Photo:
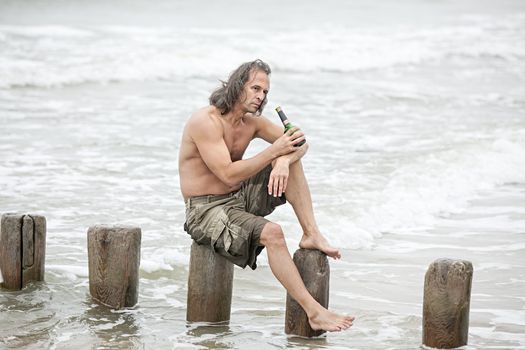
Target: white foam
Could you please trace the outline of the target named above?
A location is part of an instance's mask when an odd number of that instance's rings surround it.
[[[140,263],[140,269],[146,272],[150,273],[163,270],[171,271],[173,270],[172,266],[161,261],[157,261],[142,259]]]
[[[154,294],[143,293],[140,298],[146,299],[159,300],[164,300],[170,305],[175,307],[179,307],[183,306],[183,303],[175,299],[174,298],[174,294],[179,290],[179,286],[175,284],[171,283],[168,285],[159,285],[155,283],[155,287],[149,290]],[[165,284],[167,280],[165,278],[162,278],[158,281]]]
[[[140,269],[148,273],[152,273],[158,271],[172,271],[174,265],[183,266],[187,266],[189,263],[189,254],[184,253],[180,249],[170,248],[159,248],[154,250],[144,249],[141,260],[140,265]],[[189,247],[187,252],[189,253]]]
[[[67,278],[71,281],[75,281],[79,278],[85,278],[89,276],[88,267],[86,266],[64,265],[55,264],[53,265],[46,265],[46,271],[58,274]]]
[[[485,262],[480,262],[482,263],[478,263],[476,267],[475,267],[477,271],[490,270],[511,270],[514,266],[514,268],[518,267],[522,267],[524,266],[519,266],[498,262],[499,263]]]
[[[59,25],[31,26],[22,26],[0,25],[0,31],[6,34],[2,37],[5,38],[7,34],[14,34],[18,36],[40,38],[44,37],[69,38],[75,38],[90,37],[94,34],[88,30]]]
[[[177,29],[161,27],[138,27],[108,26],[88,29],[62,26],[0,26],[0,38],[4,43],[4,49],[0,59],[0,87],[23,86],[57,86],[82,83],[161,79],[172,79],[191,76],[222,78],[217,72],[228,72],[232,62],[248,61],[254,51],[271,63],[275,70],[307,73],[315,71],[350,72],[415,64],[426,61],[434,61],[456,55],[476,58],[481,56],[496,57],[518,63],[525,54],[524,45],[515,45],[514,37],[516,32],[523,29],[523,15],[508,15],[497,21],[492,18],[481,18],[477,21],[459,25],[422,30],[406,27],[366,30],[342,26],[319,26],[314,28],[271,33],[254,31],[249,33],[234,29]],[[212,52],[221,52],[220,57],[211,55]],[[38,45],[33,45],[26,40],[38,41]],[[509,35],[500,35],[502,30]]]
[[[510,140],[504,139],[458,147],[445,151],[422,155],[410,163],[400,166],[391,174],[385,187],[374,199],[370,200],[371,205],[360,209],[361,212],[356,221],[356,225],[375,236],[382,232],[407,232],[433,226],[441,216],[461,211],[482,191],[492,189],[496,186],[514,182],[521,183],[525,182],[525,142],[519,138]]]
[[[521,325],[525,326],[525,310],[514,310],[506,309],[508,310],[500,309],[471,309],[472,312],[484,312],[494,315],[493,322],[497,323],[514,324]]]

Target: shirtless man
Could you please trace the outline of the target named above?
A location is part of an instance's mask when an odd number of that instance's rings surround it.
[[[308,316],[311,327],[316,330],[339,331],[352,327],[353,317],[336,314],[324,308],[309,294],[290,255],[280,226],[264,218],[278,206],[288,201],[292,206],[304,232],[299,247],[309,249],[318,249],[334,259],[340,259],[340,251],[330,246],[318,228],[314,216],[311,197],[300,160],[308,148],[307,143],[299,147],[294,146],[306,138],[297,127],[283,134],[282,128],[259,115],[265,105],[270,86],[269,79],[270,67],[260,59],[240,65],[230,76],[210,97],[210,105],[199,110],[190,117],[183,131],[179,157],[179,169],[181,190],[186,204],[186,218],[185,229],[197,243],[208,245],[216,252],[241,267],[249,266],[255,270],[257,256],[265,246],[271,271],[289,293],[302,307]],[[271,144],[252,158],[242,159],[245,149],[254,138],[260,138]]]

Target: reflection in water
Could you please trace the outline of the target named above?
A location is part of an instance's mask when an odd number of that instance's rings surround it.
[[[96,303],[89,296],[86,302],[86,308],[84,313],[81,317],[81,322],[86,324],[92,334],[96,335],[97,339],[93,347],[99,349],[143,349],[144,345],[141,339],[136,318],[134,314],[134,309],[114,310],[102,305]]]
[[[323,348],[328,345],[326,333],[318,337],[309,338],[292,335],[287,337],[287,348],[315,349]]]
[[[55,327],[60,321],[55,312],[49,305],[52,298],[52,292],[44,282],[31,282],[26,287],[19,291],[11,291],[3,290],[0,294],[0,348],[23,348],[27,349],[38,348],[47,348],[50,343],[50,335]]]
[[[234,348],[234,342],[224,339],[234,335],[230,328],[229,322],[225,322],[211,323],[196,322],[187,324],[187,330],[186,334],[193,344],[203,346],[208,349],[230,349]]]

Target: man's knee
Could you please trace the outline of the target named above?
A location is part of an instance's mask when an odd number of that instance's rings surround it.
[[[283,232],[281,227],[277,224],[270,222],[264,226],[261,234],[260,241],[261,244],[267,247],[269,246],[286,245]]]

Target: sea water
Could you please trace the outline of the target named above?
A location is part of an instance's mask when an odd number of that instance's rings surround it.
[[[47,218],[46,283],[35,283],[20,292],[0,291],[0,348],[119,349],[297,348],[302,349],[415,349],[420,346],[424,271],[433,260],[444,257],[470,260],[474,267],[470,316],[469,349],[525,349],[525,44],[525,5],[520,1],[329,1],[203,2],[121,0],[109,3],[101,1],[1,1],[0,8],[0,212],[39,213]],[[330,308],[357,316],[353,329],[312,340],[289,338],[284,333],[285,292],[272,275],[263,251],[256,271],[236,269],[230,326],[186,324],[185,315],[190,238],[183,230],[184,210],[178,179],[178,152],[182,127],[193,111],[207,104],[209,93],[241,62],[261,58],[273,67],[266,117],[279,124],[273,108],[279,104],[306,135],[311,148],[302,160],[311,189],[317,220],[326,237],[343,252],[343,259],[331,262]],[[112,311],[96,305],[89,296],[86,231],[92,224],[131,225],[142,227],[139,304],[130,310]],[[269,218],[282,226],[293,254],[302,233],[291,207],[280,207]],[[245,156],[251,157],[267,146],[256,140]]]

